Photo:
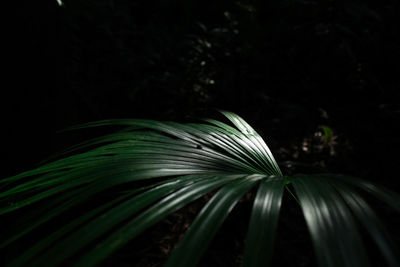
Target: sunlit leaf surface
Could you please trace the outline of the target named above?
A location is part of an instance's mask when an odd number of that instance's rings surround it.
[[[5,231],[0,242],[0,248],[5,251],[31,234],[40,233],[40,237],[9,262],[9,266],[60,266],[73,259],[74,266],[95,266],[144,231],[177,210],[210,192],[214,192],[213,196],[200,212],[177,247],[166,262],[166,266],[196,266],[221,225],[244,194],[254,188],[256,193],[245,244],[243,266],[266,266],[272,257],[276,230],[283,197],[295,197],[304,215],[320,266],[370,266],[369,259],[357,226],[362,226],[375,242],[390,267],[398,266],[399,262],[396,246],[370,207],[356,191],[360,188],[400,211],[400,195],[360,179],[332,174],[284,176],[266,143],[248,123],[234,113],[222,111],[233,126],[211,119],[203,122],[185,124],[144,120],[111,120],[89,123],[75,128],[118,126],[126,127],[121,131],[80,144],[59,155],[59,159],[32,170],[11,177],[0,179],[0,219],[10,224],[13,217],[23,214],[24,218]],[[43,228],[55,221],[57,227]],[[293,185],[295,195],[287,187]]]

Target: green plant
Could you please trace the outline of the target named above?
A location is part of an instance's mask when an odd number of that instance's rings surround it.
[[[0,180],[0,213],[4,222],[20,210],[28,217],[15,232],[9,231],[8,236],[2,238],[1,249],[9,246],[58,218],[63,218],[61,223],[44,235],[41,229],[38,240],[11,262],[9,266],[58,266],[75,255],[74,266],[91,266],[98,263],[139,234],[171,213],[211,191],[218,190],[201,211],[166,263],[166,266],[195,266],[219,227],[240,198],[252,188],[258,186],[251,215],[244,254],[243,266],[265,266],[271,257],[281,201],[285,191],[299,203],[309,229],[319,265],[324,266],[370,266],[357,226],[361,224],[377,244],[389,266],[399,266],[395,246],[382,227],[378,219],[356,189],[365,190],[400,212],[400,198],[397,194],[360,179],[331,174],[296,175],[291,177],[283,176],[270,150],[254,129],[238,116],[229,112],[222,112],[237,128],[215,120],[205,120],[207,123],[185,124],[144,120],[115,120],[90,123],[82,127],[113,125],[126,126],[124,130],[86,142],[69,150],[74,154],[12,177]],[[95,207],[86,208],[85,203],[96,203]],[[84,212],[75,212],[81,208]]]

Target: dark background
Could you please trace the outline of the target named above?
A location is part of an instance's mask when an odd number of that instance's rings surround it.
[[[288,161],[299,161],[337,173],[344,173],[372,180],[399,191],[398,168],[400,107],[399,102],[400,47],[399,26],[400,3],[396,0],[346,0],[292,1],[164,0],[66,0],[61,8],[55,0],[40,1],[20,1],[12,11],[7,33],[5,54],[2,105],[3,160],[2,175],[8,176],[33,167],[47,157],[87,137],[83,132],[56,133],[64,128],[83,122],[108,118],[144,118],[164,120],[189,121],[216,115],[215,109],[225,109],[239,114],[258,130],[266,140],[286,173],[304,172],[308,170],[284,164]],[[162,235],[163,228],[156,233]]]

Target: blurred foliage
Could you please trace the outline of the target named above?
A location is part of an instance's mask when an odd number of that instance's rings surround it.
[[[212,106],[222,106],[249,109],[249,105],[261,96],[284,98],[291,102],[330,109],[335,108],[337,101],[348,107],[356,101],[364,101],[365,106],[379,99],[382,103],[393,104],[393,96],[398,96],[396,74],[399,70],[398,60],[399,56],[398,23],[395,17],[400,5],[395,1],[291,1],[182,1],[176,0],[150,1],[70,1],[65,1],[63,23],[68,25],[70,36],[65,38],[74,48],[75,65],[72,69],[78,69],[74,76],[80,91],[85,91],[91,99],[99,98],[101,104],[120,103],[140,105],[144,101],[157,102],[158,110],[167,110],[171,113],[177,112],[177,107],[187,114],[193,113],[193,107],[202,108]]]
[[[25,2],[16,14],[20,25],[14,35],[23,38],[16,41],[19,58],[11,66],[18,75],[23,74],[24,79],[18,79],[15,94],[10,102],[9,110],[18,104],[17,118],[32,121],[32,128],[43,129],[38,135],[84,121],[107,118],[126,117],[140,117],[184,120],[192,116],[205,116],[210,107],[232,110],[251,118],[255,126],[273,138],[270,142],[273,148],[278,148],[278,143],[297,143],[299,148],[303,139],[313,134],[319,125],[329,125],[338,135],[339,146],[349,142],[363,151],[366,141],[379,152],[386,153],[381,143],[383,137],[398,147],[399,143],[394,134],[400,115],[398,81],[400,50],[398,15],[400,11],[399,1],[324,0],[320,1],[288,0],[282,1],[242,0],[235,1],[165,0],[145,1],[141,0],[65,0],[61,6],[58,1],[35,3]],[[15,124],[10,136],[18,134],[23,127]],[[342,145],[344,153],[348,155],[349,149]],[[321,109],[330,116],[321,115]],[[41,126],[35,127],[33,120]]]

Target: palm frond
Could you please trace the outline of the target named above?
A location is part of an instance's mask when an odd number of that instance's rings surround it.
[[[262,266],[269,261],[272,255],[276,229],[283,193],[285,183],[285,179],[272,177],[271,179],[264,179],[259,186],[257,194],[255,198],[248,233],[247,235],[243,266],[245,267],[258,266]]]
[[[59,159],[32,170],[0,180],[0,216],[6,220],[19,212],[23,212],[27,218],[14,229],[10,229],[0,242],[0,249],[5,249],[54,221],[72,214],[79,214],[64,220],[56,229],[49,231],[10,262],[9,266],[58,266],[74,258],[74,266],[94,266],[144,231],[175,211],[214,190],[214,195],[201,211],[178,246],[167,261],[166,266],[195,266],[218,230],[240,198],[253,187],[258,186],[251,215],[244,254],[243,266],[261,266],[266,264],[271,258],[281,204],[285,188],[290,192],[287,183],[292,183],[311,235],[318,261],[321,266],[368,266],[369,260],[357,227],[361,223],[377,244],[387,262],[392,266],[399,264],[394,244],[371,209],[356,191],[355,187],[365,190],[400,211],[400,198],[397,194],[360,179],[337,175],[299,175],[292,177],[284,177],[270,150],[258,133],[240,117],[224,110],[223,114],[236,128],[217,120],[206,120],[202,123],[191,123],[185,124],[147,120],[109,120],[90,123],[75,128],[114,126],[124,126],[124,130],[77,145],[69,150]],[[95,207],[79,212],[80,207],[96,203]]]
[[[314,245],[317,257],[319,262],[328,267],[341,266],[368,266],[367,255],[362,243],[352,215],[346,204],[332,187],[331,184],[326,181],[309,177],[302,177],[299,179],[293,179],[293,184],[300,202]]]

